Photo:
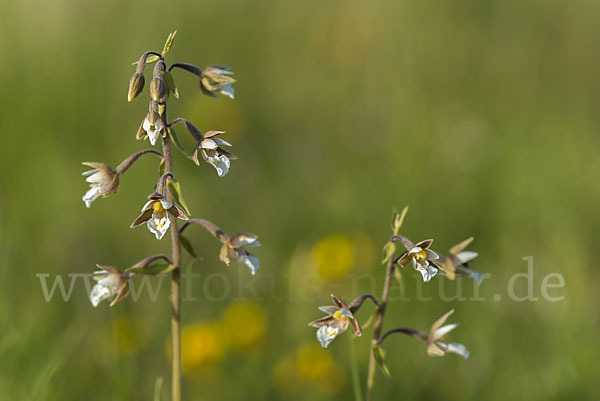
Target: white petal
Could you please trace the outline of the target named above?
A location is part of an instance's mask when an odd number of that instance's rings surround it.
[[[92,186],[94,187],[90,188],[82,198],[87,208],[90,208],[93,201],[99,197],[101,192],[101,188],[98,186]]]
[[[89,170],[82,173],[83,176],[89,176],[98,172],[100,170],[96,169],[92,169],[94,170]]]
[[[339,333],[339,329],[328,326],[323,326],[318,329],[316,336],[322,347],[327,348],[328,346],[335,338]]]
[[[250,269],[252,274],[255,275],[260,266],[260,264],[259,259],[255,256],[251,254],[246,254],[248,255],[244,255],[238,260],[243,263]]]
[[[228,98],[234,99],[234,89],[231,83],[230,83],[221,87],[220,93],[225,96],[230,97]]]
[[[329,315],[333,315],[339,308],[335,306],[330,305],[328,306],[319,306],[318,309],[323,312]]]
[[[222,139],[218,138],[212,138],[215,143],[220,146],[227,146],[232,147],[232,144]]]
[[[86,182],[91,183],[99,183],[106,182],[108,177],[106,173],[102,171],[97,170],[94,174],[92,174],[86,178]]]
[[[463,344],[458,343],[454,342],[447,345],[447,347],[446,352],[450,352],[455,353],[461,356],[465,359],[469,358],[470,353],[469,352]]]
[[[469,251],[464,251],[455,255],[456,260],[456,264],[463,264],[468,262],[474,259],[478,256],[478,253]]]
[[[421,252],[423,249],[420,247],[413,247],[409,252],[409,254],[415,254]]]
[[[255,235],[249,235],[243,234],[235,237],[235,247],[245,246],[246,247],[254,247],[262,245],[257,241],[257,236]]]
[[[454,323],[455,324],[451,324],[445,325],[439,328],[434,334],[432,338],[432,342],[437,340],[458,326],[458,324]]]
[[[351,318],[353,317],[353,315],[348,309],[342,308],[340,309],[339,310],[341,315]]]
[[[164,199],[160,199],[161,206],[166,210],[169,210],[172,206],[173,208],[173,204],[169,201],[168,200],[163,198]]]
[[[159,241],[168,230],[170,225],[170,219],[166,216],[157,219],[153,217],[147,221],[147,226],[150,232],[154,234]]]
[[[427,249],[425,250],[427,257],[427,259],[434,260],[439,259],[439,255],[435,252],[429,249]]]
[[[211,138],[203,138],[199,145],[201,147],[199,148],[208,149],[216,149],[218,146],[217,142]]]
[[[150,129],[152,124],[151,123],[148,118],[145,118],[144,122],[143,120],[143,124],[142,128],[147,134]]]
[[[149,200],[149,201],[145,203],[141,210],[141,212],[143,212],[151,208],[151,205],[156,201],[154,200]]]
[[[429,266],[425,266],[418,264],[416,264],[416,270],[419,271],[422,275],[424,282],[429,282],[438,272],[438,271],[435,267]]]

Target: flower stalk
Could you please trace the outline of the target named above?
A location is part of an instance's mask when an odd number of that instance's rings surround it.
[[[384,318],[388,303],[393,274],[394,264],[393,258],[390,258],[387,262],[384,284],[381,299],[376,311],[376,318],[373,330],[372,340],[372,344],[370,352],[367,379],[367,388],[366,401],[372,401],[373,397],[375,380],[375,375],[377,364],[374,345],[379,341],[380,341]]]

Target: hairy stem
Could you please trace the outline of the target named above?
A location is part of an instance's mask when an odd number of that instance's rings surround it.
[[[203,138],[203,136],[199,129],[193,124],[187,120],[183,118],[176,118],[169,124],[169,128],[176,124],[181,123],[183,124],[192,136],[196,142],[200,142]]]
[[[428,334],[414,329],[402,327],[400,328],[392,329],[387,332],[377,340],[377,345],[381,345],[383,342],[389,335],[397,333],[402,333],[421,340],[427,341]]]
[[[172,264],[171,260],[166,256],[161,254],[157,254],[159,255],[154,255],[146,258],[140,261],[131,267],[145,267],[149,265],[151,263],[157,260],[161,259],[165,261],[169,264]]]
[[[162,158],[164,158],[163,154],[153,149],[146,149],[134,153],[121,162],[114,171],[119,175],[121,175],[127,171],[133,164],[135,162],[142,156],[149,153],[154,154]]]
[[[184,63],[178,62],[170,65],[168,69],[169,73],[172,69],[177,68],[179,68],[189,72],[199,77],[202,73],[202,69],[194,65],[188,63]]]
[[[177,224],[177,220],[174,216],[169,215],[171,222],[172,258],[172,262],[175,268],[172,272],[171,291],[171,302],[172,306],[171,327],[172,383],[172,401],[181,401],[181,373],[182,369],[181,358],[181,304],[180,281],[181,257],[181,243],[179,230]],[[165,174],[173,174],[173,165],[171,145],[169,135],[162,138],[165,164]],[[169,192],[167,197],[170,202],[175,202],[171,193]],[[166,106],[162,118],[166,126]]]
[[[373,396],[374,384],[375,380],[376,362],[374,350],[373,346],[378,343],[381,337],[384,316],[389,298],[391,284],[394,266],[393,263],[393,258],[390,258],[387,263],[384,285],[381,298],[377,312],[377,317],[374,325],[372,341],[369,362],[367,382],[367,393],[366,397],[367,401],[373,401]]]

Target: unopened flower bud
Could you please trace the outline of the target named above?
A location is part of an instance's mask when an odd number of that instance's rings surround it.
[[[153,101],[162,102],[166,99],[166,86],[165,81],[161,78],[153,78],[150,83],[150,96]]]
[[[144,87],[145,81],[144,75],[139,72],[135,72],[132,76],[129,83],[128,98],[129,103],[136,97],[140,94]]]

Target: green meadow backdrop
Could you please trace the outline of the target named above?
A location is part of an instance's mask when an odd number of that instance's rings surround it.
[[[125,268],[149,254],[169,251],[169,240],[158,241],[144,228],[128,229],[157,180],[156,159],[142,158],[122,179],[119,193],[86,209],[80,197],[87,191],[81,161],[102,161],[114,166],[131,153],[149,145],[135,140],[136,131],[147,110],[146,97],[126,102],[127,85],[136,59],[148,48],[160,51],[169,31],[179,31],[167,61],[232,65],[237,79],[235,100],[203,97],[193,76],[175,72],[181,98],[171,102],[170,115],[187,117],[202,130],[225,130],[237,156],[228,175],[220,179],[208,164],[198,167],[178,153],[175,159],[176,173],[193,216],[211,219],[228,232],[249,231],[259,234],[263,246],[255,251],[263,266],[254,278],[244,266],[227,267],[218,260],[219,244],[199,227],[188,231],[202,259],[184,262],[186,280],[183,305],[184,399],[189,400],[353,400],[352,368],[357,365],[364,386],[370,336],[352,340],[349,331],[322,350],[307,322],[321,316],[316,306],[328,304],[331,291],[348,300],[363,291],[380,292],[382,283],[381,247],[389,236],[392,209],[411,205],[403,233],[415,241],[434,237],[433,249],[443,253],[456,242],[475,235],[471,249],[481,253],[471,267],[489,274],[476,294],[472,281],[453,282],[440,277],[423,286],[415,272],[406,269],[404,298],[395,286],[385,328],[408,326],[425,330],[442,314],[454,307],[452,321],[460,323],[451,338],[468,346],[472,357],[428,358],[423,344],[400,335],[385,342],[393,381],[377,373],[377,400],[524,400],[599,399],[598,375],[599,287],[598,257],[600,145],[600,2],[591,0],[459,0],[147,1],[24,0],[0,5],[0,266],[0,400],[152,400],[157,380],[163,379],[163,400],[169,400],[169,280],[151,281],[157,297],[144,290],[136,303],[131,296],[114,307],[90,305],[82,274],[93,272],[96,262]],[[76,277],[68,303],[57,288],[49,300],[44,293],[59,275],[67,288]],[[509,282],[515,274],[529,272],[526,257],[534,257],[530,276],[516,278],[512,294],[529,300],[511,300]],[[541,291],[545,276],[560,273],[565,285]],[[369,316],[367,305],[357,315],[363,323]],[[556,274],[545,283],[561,284]]]

